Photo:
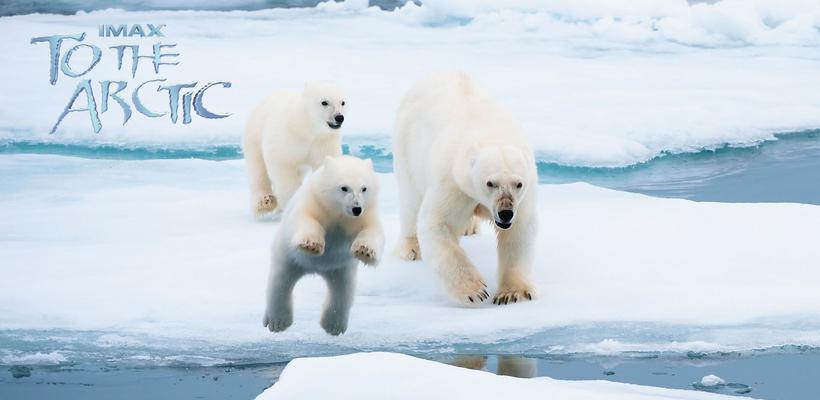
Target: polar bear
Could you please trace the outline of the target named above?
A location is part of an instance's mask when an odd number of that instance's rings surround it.
[[[284,209],[308,171],[317,169],[326,156],[341,156],[341,142],[339,130],[344,122],[345,100],[341,91],[333,82],[306,82],[302,91],[276,91],[256,107],[248,119],[242,143],[250,187],[252,211],[257,215]]]
[[[499,277],[499,285],[493,300],[494,305],[533,299],[536,290],[529,281],[537,226],[536,203],[537,171],[533,152],[522,129],[512,116],[478,88],[465,73],[448,72],[433,75],[415,85],[403,98],[398,111],[393,141],[394,167],[399,189],[401,237],[395,251],[398,256],[407,260],[417,260],[423,256],[438,272],[451,296],[462,303],[481,303],[489,297],[484,280],[459,245],[460,236],[472,226],[476,217],[492,220],[496,229]]]
[[[378,202],[378,182],[373,169],[371,160],[362,160],[349,156],[327,158],[322,166],[309,176],[295,194],[283,214],[280,227],[273,245],[273,253],[267,293],[267,306],[262,324],[273,332],[283,331],[291,325],[293,319],[292,302],[292,291],[297,281],[307,273],[317,273],[326,280],[329,290],[329,295],[320,322],[325,331],[333,336],[346,332],[349,312],[352,302],[358,261],[373,266],[378,264],[384,245],[384,233],[379,219]]]

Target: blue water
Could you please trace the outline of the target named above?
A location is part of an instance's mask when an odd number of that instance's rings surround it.
[[[661,197],[682,198],[699,201],[742,202],[793,202],[820,205],[820,185],[811,183],[820,181],[820,130],[808,130],[775,135],[776,139],[742,147],[723,146],[691,153],[665,154],[643,163],[621,168],[601,168],[560,165],[541,158],[538,162],[539,179],[543,183],[564,183],[581,181],[604,187]],[[241,148],[236,144],[172,146],[131,146],[100,144],[71,144],[23,141],[0,142],[0,154],[52,154],[92,158],[115,159],[166,159],[197,158],[213,160],[242,159]],[[344,153],[372,159],[378,172],[392,172],[392,156],[389,140],[384,138],[354,138],[345,139]]]
[[[272,343],[238,346],[220,346],[189,340],[174,342],[145,337],[118,337],[132,344],[110,345],[111,333],[80,331],[0,331],[0,351],[59,353],[64,359],[49,365],[38,363],[0,363],[0,399],[41,399],[58,398],[87,399],[251,399],[275,382],[290,359],[297,355],[335,355],[358,351],[387,350],[378,348],[360,349],[321,346],[303,347],[287,350],[268,348]],[[820,349],[802,346],[788,346],[737,352],[626,352],[614,355],[603,355],[580,353],[548,353],[530,344],[526,350],[504,346],[466,344],[449,347],[421,346],[394,350],[453,365],[524,378],[543,376],[572,380],[602,380],[775,399],[816,399],[816,384],[820,379]],[[566,339],[566,335],[585,337],[591,333],[571,328],[545,333],[542,338],[553,341]],[[711,374],[719,376],[728,383],[717,387],[704,387],[699,384],[701,377]],[[621,331],[624,326],[597,326],[591,329],[601,334]],[[676,331],[667,327],[647,326],[648,330]]]

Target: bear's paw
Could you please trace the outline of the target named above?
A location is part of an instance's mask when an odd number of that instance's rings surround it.
[[[268,328],[272,332],[281,332],[285,330],[292,325],[293,321],[293,317],[292,312],[288,311],[278,312],[279,313],[266,312],[263,318],[263,326]]]
[[[378,264],[378,255],[377,251],[374,246],[371,245],[364,241],[358,240],[352,244],[351,248],[351,252],[352,256],[367,265],[371,265],[372,266]]]
[[[415,238],[405,238],[400,241],[397,245],[393,253],[399,258],[406,261],[414,261],[421,260],[421,253],[419,244],[417,239]]]
[[[340,318],[335,315],[331,312],[327,312],[323,314],[320,323],[321,327],[329,334],[333,336],[337,336],[346,332],[347,326],[347,322],[346,318]]]
[[[469,225],[467,227],[464,232],[464,236],[469,236],[476,235],[480,233],[480,229],[481,221],[478,217],[474,216],[473,215],[470,219]]]
[[[453,270],[448,285],[449,292],[452,297],[462,303],[468,305],[476,305],[481,303],[489,298],[489,294],[487,291],[487,286],[480,275],[473,266],[468,268],[457,268]]]
[[[325,243],[323,239],[318,237],[308,236],[300,239],[296,240],[296,245],[298,248],[306,253],[313,255],[321,255],[324,253]]]
[[[500,287],[493,299],[493,304],[499,305],[503,305],[532,300],[535,296],[534,290],[526,285],[519,286]]]
[[[277,207],[278,203],[274,195],[270,194],[266,194],[259,197],[256,203],[256,207],[255,212],[259,215],[268,213],[274,211]]]

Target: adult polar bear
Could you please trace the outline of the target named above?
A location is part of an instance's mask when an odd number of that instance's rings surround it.
[[[254,109],[248,120],[242,142],[250,186],[252,211],[258,215],[279,209],[284,210],[288,202],[299,187],[308,171],[317,169],[327,156],[337,157],[341,155],[341,142],[339,130],[344,120],[345,101],[341,90],[332,82],[317,81],[305,83],[302,92],[281,90],[274,92]]]
[[[537,172],[533,153],[523,132],[512,116],[489,98],[464,73],[448,72],[433,75],[415,85],[403,98],[398,111],[393,142],[396,174],[400,197],[401,237],[395,253],[406,260],[420,259],[422,253],[441,276],[450,295],[462,303],[480,303],[489,297],[484,280],[459,245],[459,240],[475,215],[494,220],[497,232],[499,285],[492,303],[503,304],[531,299],[535,291],[529,280],[535,237],[537,230],[536,199]]]

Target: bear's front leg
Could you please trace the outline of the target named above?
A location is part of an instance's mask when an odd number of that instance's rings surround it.
[[[320,324],[325,331],[330,335],[337,336],[345,332],[348,325],[349,315],[349,311],[352,305],[354,292],[357,269],[355,265],[347,265],[341,268],[320,272],[326,281],[329,289],[329,294],[321,317]]]
[[[522,207],[517,220],[509,230],[499,230],[497,235],[498,245],[499,286],[492,303],[499,305],[531,300],[536,296],[536,290],[530,282],[530,274],[533,256],[533,246],[537,232],[537,216],[529,209]]]
[[[280,263],[272,266],[271,275],[269,279],[267,293],[267,303],[265,313],[263,317],[263,326],[268,328],[272,332],[280,332],[285,330],[292,324],[293,320],[292,291],[297,281],[304,275],[304,271],[296,265],[289,264],[286,260],[275,259],[274,263]]]
[[[380,260],[384,245],[384,236],[382,228],[379,224],[374,222],[373,225],[365,228],[356,236],[351,246],[351,255],[366,265],[371,266],[376,266]]]
[[[488,298],[487,286],[480,274],[459,245],[458,240],[463,234],[463,227],[473,213],[469,198],[457,203],[463,207],[454,206],[453,200],[441,202],[433,198],[425,198],[420,211],[419,228],[419,241],[426,258],[441,277],[450,296],[464,304],[474,304],[482,302]]]
[[[291,219],[295,225],[294,230],[294,234],[291,240],[291,247],[312,255],[323,255],[325,247],[325,230],[316,220],[311,217],[306,215],[295,216]]]

